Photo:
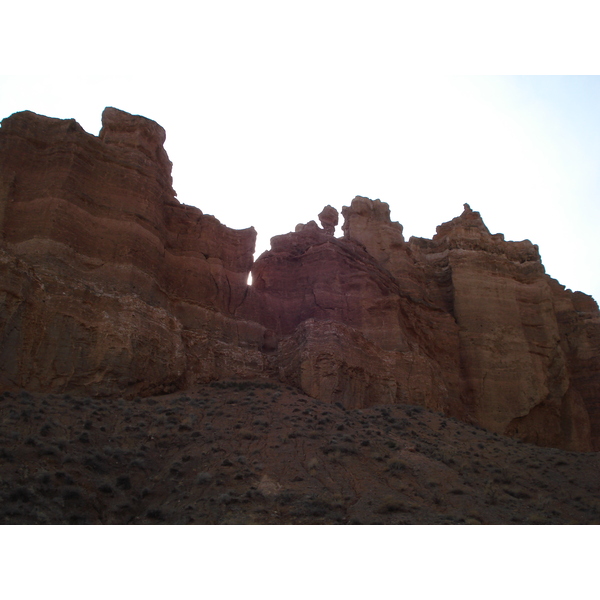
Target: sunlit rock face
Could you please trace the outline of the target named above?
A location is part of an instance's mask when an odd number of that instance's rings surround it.
[[[575,450],[600,450],[600,314],[592,297],[567,290],[544,273],[537,247],[528,241],[509,242],[489,232],[479,214],[466,205],[462,215],[439,227],[433,239],[404,238],[401,225],[392,221],[387,203],[357,196],[343,211],[342,237],[334,237],[339,212],[327,205],[317,219],[271,240],[271,249],[252,263],[255,229],[233,231],[199,209],[180,204],[172,187],[171,164],[163,147],[166,132],[153,121],[108,107],[99,136],[88,135],[75,121],[53,119],[25,112],[6,118],[0,129],[0,387],[35,391],[133,395],[175,390],[219,378],[274,376],[324,401],[339,402],[351,409],[390,403],[418,404],[502,433],[540,444]],[[246,285],[251,270],[253,285]]]

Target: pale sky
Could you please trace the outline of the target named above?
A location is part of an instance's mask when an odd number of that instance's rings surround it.
[[[486,14],[473,3],[457,3],[451,12],[444,3],[425,3],[429,10],[377,2],[213,2],[156,4],[121,1],[84,4],[58,1],[9,8],[4,22],[14,24],[0,42],[5,64],[0,71],[0,119],[22,109],[60,118],[74,118],[89,132],[97,136],[103,107],[112,106],[153,119],[167,130],[166,149],[173,164],[174,187],[181,202],[197,206],[232,228],[254,227],[258,230],[257,255],[269,247],[269,237],[293,230],[297,223],[313,220],[327,203],[340,210],[358,194],[389,203],[393,219],[403,224],[406,236],[433,237],[437,225],[460,214],[466,201],[481,214],[490,231],[512,240],[528,239],[539,245],[546,271],[566,286],[600,297],[599,249],[594,236],[599,220],[600,76],[484,76],[465,73],[594,72],[578,54],[565,64],[566,45],[586,56],[593,28],[572,3],[569,15],[545,11],[541,20],[534,3],[518,3],[519,19],[511,19],[510,7]],[[490,28],[475,30],[474,19],[484,19]],[[528,22],[535,23],[537,38],[531,38]],[[570,25],[576,22],[583,32],[574,34]]]

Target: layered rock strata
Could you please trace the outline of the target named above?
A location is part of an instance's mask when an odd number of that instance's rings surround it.
[[[360,226],[355,238],[348,217],[351,211],[373,203],[358,197],[346,211],[345,237],[337,240],[313,222],[296,228],[295,232],[273,238],[271,250],[260,256],[252,268],[253,286],[240,312],[248,319],[252,316],[283,339],[279,359],[281,375],[316,397],[358,407],[383,402],[414,402],[442,412],[464,416],[460,400],[458,336],[453,318],[425,294],[410,294],[404,281],[382,266],[361,239]],[[408,247],[402,246],[399,252],[406,252]],[[404,255],[399,261],[412,259]]]
[[[172,187],[171,164],[163,147],[166,132],[155,122],[108,107],[104,112],[99,138],[87,133],[73,120],[58,120],[23,112],[4,120],[0,132],[0,161],[1,311],[0,384],[5,387],[21,387],[37,391],[84,390],[89,393],[152,392],[183,385],[195,379],[253,372],[264,367],[260,348],[264,329],[256,323],[243,323],[231,317],[245,296],[255,243],[255,230],[233,231],[196,208],[179,204]]]
[[[420,257],[434,273],[448,310],[458,325],[460,359],[461,399],[475,422],[494,431],[510,434],[544,445],[557,445],[584,450],[594,447],[590,437],[590,412],[594,411],[599,371],[596,365],[592,386],[578,379],[577,370],[564,345],[578,331],[585,330],[584,338],[598,340],[599,315],[597,304],[587,295],[590,313],[586,315],[574,310],[569,311],[572,324],[562,326],[560,305],[580,296],[556,287],[556,282],[546,275],[536,246],[528,241],[506,242],[501,234],[491,235],[478,213],[465,204],[464,214],[439,227],[433,240],[413,239],[409,242],[421,252]]]
[[[261,255],[252,268],[254,288],[243,306],[282,338],[279,360],[281,376],[316,397],[357,407],[378,403],[406,402],[419,404],[499,432],[540,444],[583,450],[598,448],[598,424],[600,320],[596,303],[587,295],[566,290],[545,274],[537,246],[528,241],[507,242],[501,234],[491,235],[478,213],[466,205],[462,215],[440,226],[432,240],[413,238],[405,242],[400,224],[391,221],[388,204],[358,197],[344,210],[343,239],[333,239],[313,222],[296,228],[296,232],[273,238],[271,251]]]
[[[4,120],[0,129],[0,386],[5,389],[135,395],[184,388],[196,382],[235,377],[278,377],[316,398],[354,408],[386,403],[413,403],[535,443],[575,450],[600,450],[600,314],[592,297],[571,292],[546,275],[536,246],[527,241],[511,242],[489,232],[479,214],[466,205],[462,215],[439,227],[433,239],[404,238],[401,224],[391,221],[388,204],[357,196],[343,211],[343,237],[334,237],[339,212],[327,205],[316,221],[298,225],[294,232],[272,238],[271,249],[253,262],[255,230],[234,231],[198,209],[180,204],[172,188],[171,165],[163,147],[166,132],[155,122],[108,107],[99,137],[87,134],[75,121],[52,119],[24,111]],[[251,269],[253,285],[246,285]]]

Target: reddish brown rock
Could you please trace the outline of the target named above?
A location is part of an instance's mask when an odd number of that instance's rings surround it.
[[[341,211],[345,218],[343,239],[328,239],[314,222],[297,228],[296,232],[274,238],[271,251],[263,254],[253,267],[254,287],[244,307],[280,336],[279,361],[281,376],[316,397],[358,408],[377,402],[413,402],[470,421],[500,433],[517,436],[534,443],[578,450],[597,448],[597,416],[600,378],[598,312],[595,302],[581,293],[574,296],[585,310],[575,309],[570,298],[561,296],[542,266],[537,247],[529,242],[506,242],[501,234],[491,235],[478,213],[466,205],[462,216],[440,226],[433,240],[415,239],[404,241],[401,225],[391,222],[387,204],[359,197]]]
[[[327,234],[333,236],[335,232],[335,228],[338,224],[339,214],[337,210],[333,207],[328,204],[318,216],[320,222],[322,227]]]
[[[404,241],[403,228],[399,223],[391,221],[389,207],[387,203],[362,197],[356,197],[349,207],[344,207],[342,211],[345,221],[342,227],[345,239],[355,241],[362,245],[377,262],[380,268],[388,271],[396,281],[402,294],[415,300],[435,304],[440,304],[437,289],[428,285],[427,278],[422,266],[416,263],[413,248]]]
[[[205,379],[230,371],[245,374],[249,364],[262,363],[261,345],[265,329],[256,324],[245,324],[232,317],[245,295],[255,239],[255,230],[233,231],[199,210],[179,203],[171,186],[171,165],[163,148],[165,131],[153,121],[110,108],[103,113],[103,127],[99,137],[88,134],[76,123],[21,112],[3,121],[0,131],[0,227],[3,254],[1,284],[2,290],[1,355],[6,359],[0,374],[1,385],[43,391],[58,391],[83,388],[90,393],[140,392],[179,386],[198,377]]]
[[[297,386],[307,394],[328,402],[339,402],[348,408],[364,408],[378,404],[419,404],[431,410],[444,413],[460,413],[459,407],[452,404],[453,395],[435,362],[422,353],[411,351],[402,352],[384,349],[369,340],[357,329],[333,320],[318,320],[311,318],[299,325],[291,336],[286,337],[280,344],[278,361],[280,378]]]
[[[96,394],[139,394],[184,388],[196,382],[222,378],[268,376],[292,383],[316,398],[354,408],[393,403],[417,404],[530,442],[574,450],[600,450],[600,313],[592,297],[566,290],[545,274],[537,247],[528,241],[506,242],[501,234],[491,235],[478,213],[466,205],[462,215],[439,227],[433,239],[404,238],[401,224],[391,221],[388,204],[357,196],[344,210],[343,238],[333,237],[339,213],[327,205],[316,221],[298,225],[295,232],[273,237],[270,248],[252,265],[255,230],[234,231],[200,210],[179,203],[172,188],[171,164],[163,148],[165,131],[153,121],[110,108],[103,113],[103,129],[98,137],[86,133],[77,123],[20,112],[3,121],[0,130],[0,386],[5,389]],[[253,286],[246,285],[252,268]]]
[[[597,305],[593,298],[585,294],[568,290],[553,279],[548,279],[552,292],[554,309],[560,335],[560,345],[566,359],[566,366],[568,374],[569,386],[566,398],[573,398],[573,402],[564,402],[564,412],[561,423],[566,433],[572,430],[579,421],[585,423],[589,418],[591,449],[600,450],[600,379],[598,375],[600,371],[600,318]],[[576,408],[571,408],[573,403]]]
[[[343,401],[350,406],[365,406],[376,402],[377,390],[386,389],[385,401],[413,402],[457,416],[465,416],[460,401],[458,338],[454,321],[441,307],[421,296],[411,297],[405,286],[368,251],[368,247],[349,235],[346,221],[344,239],[333,239],[313,223],[297,227],[296,232],[273,238],[271,251],[264,253],[253,266],[253,286],[240,314],[255,318],[283,339],[278,358],[286,364],[280,370],[286,379],[322,399]],[[359,214],[353,214],[358,231],[366,230]],[[331,325],[320,335],[321,322],[338,323],[340,327]],[[417,269],[412,258],[405,256],[412,269]],[[369,200],[359,199],[352,203],[362,206]],[[361,353],[372,358],[361,362]],[[323,346],[322,351],[317,351],[320,342]],[[295,354],[289,348],[298,347]],[[334,371],[336,384],[332,387]]]
[[[465,205],[464,214],[439,227],[433,240],[410,239],[417,246],[432,269],[438,272],[441,293],[446,296],[449,310],[458,324],[461,369],[461,397],[474,421],[491,430],[516,436],[543,445],[559,446],[579,450],[591,450],[589,410],[585,406],[575,372],[565,352],[565,337],[560,325],[554,283],[544,272],[537,247],[527,240],[520,242],[506,242],[501,234],[491,235],[478,214]],[[594,315],[586,323],[571,310],[570,315],[587,333],[598,326],[598,308],[589,297]],[[600,370],[596,370],[590,377],[598,385]],[[597,332],[590,336],[597,339]]]

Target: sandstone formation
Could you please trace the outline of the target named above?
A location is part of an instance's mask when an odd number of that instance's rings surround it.
[[[179,203],[172,188],[171,165],[163,148],[166,133],[155,122],[108,107],[103,114],[103,128],[98,138],[85,132],[75,121],[52,119],[24,111],[4,120],[0,132],[0,201],[2,342],[0,346],[1,385],[38,391],[84,390],[93,394],[157,391],[226,373],[247,374],[246,362],[259,362],[250,371],[263,368],[259,349],[264,328],[231,318],[244,297],[255,244],[255,230],[233,231],[199,210]]]
[[[565,289],[545,273],[537,247],[528,241],[509,242],[489,232],[479,214],[466,205],[463,214],[439,227],[433,239],[404,238],[401,225],[391,221],[388,204],[357,196],[343,211],[343,237],[334,237],[339,212],[328,205],[315,220],[271,240],[271,249],[253,262],[255,230],[234,231],[196,208],[180,204],[172,187],[171,165],[163,147],[166,132],[153,121],[107,107],[99,137],[88,134],[74,121],[53,119],[23,111],[4,120],[0,129],[0,387],[9,390],[139,395],[179,389],[220,378],[268,376],[296,386],[315,398],[358,409],[377,404],[417,404],[492,430],[539,444],[583,451],[600,450],[600,313],[592,297]]]
[[[570,310],[571,324],[561,327],[559,306],[579,296],[559,287],[544,271],[537,247],[528,241],[506,242],[501,234],[491,235],[478,214],[465,205],[464,214],[439,227],[433,240],[414,239],[410,242],[422,252],[422,258],[437,274],[440,290],[445,291],[447,307],[459,327],[461,396],[475,422],[494,431],[512,434],[540,444],[588,450],[595,446],[590,440],[591,415],[599,395],[597,367],[589,382],[576,381],[574,363],[569,357],[564,344],[583,329],[586,339],[595,339],[596,350],[589,353],[598,356],[598,336],[600,324],[597,304],[587,295],[589,314]],[[580,340],[582,349],[587,345]]]
[[[335,232],[335,227],[337,226],[339,219],[339,212],[333,207],[328,204],[318,216],[320,222],[322,227],[327,234],[333,236]]]

